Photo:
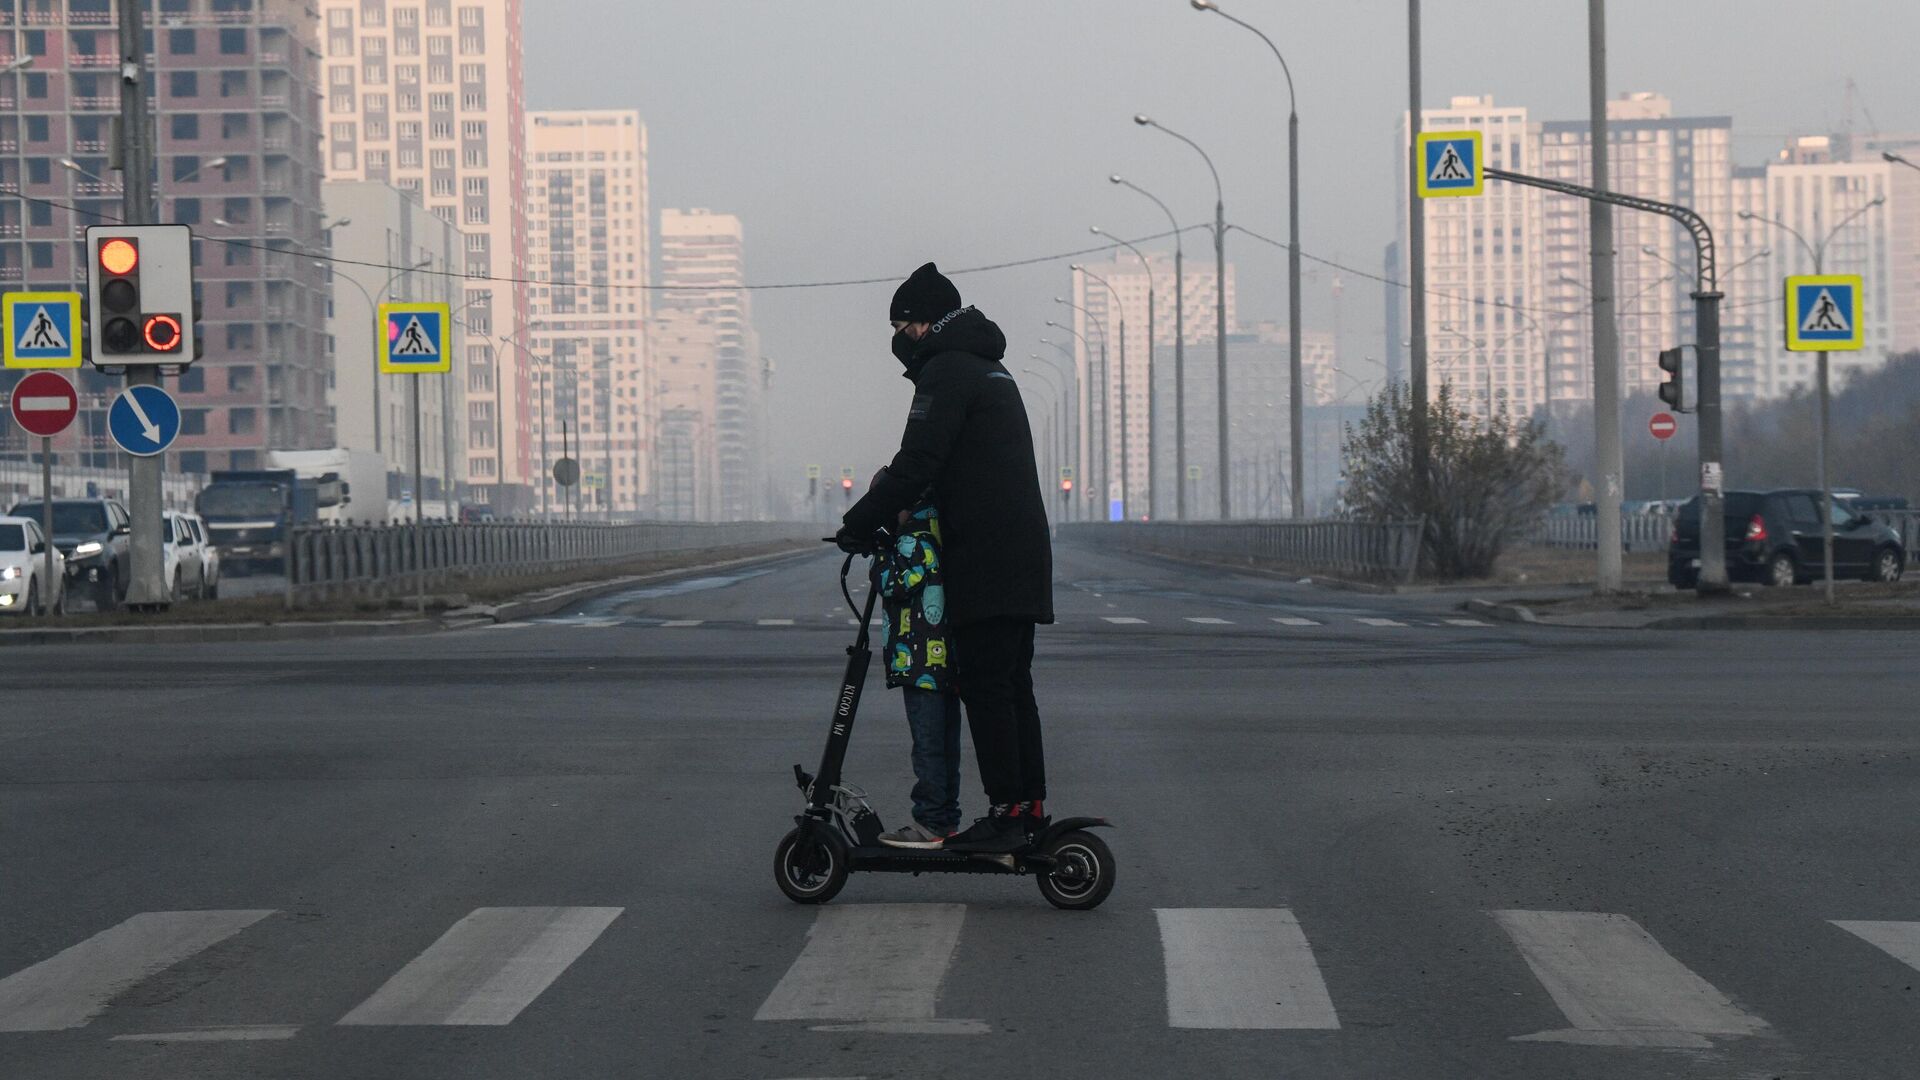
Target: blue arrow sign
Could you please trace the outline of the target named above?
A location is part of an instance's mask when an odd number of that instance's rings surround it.
[[[108,412],[108,426],[112,438],[121,449],[134,456],[154,456],[167,450],[179,435],[181,424],[181,412],[175,401],[162,387],[142,384],[128,387],[114,401]]]

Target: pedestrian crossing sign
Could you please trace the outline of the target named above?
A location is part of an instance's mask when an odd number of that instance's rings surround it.
[[[81,295],[73,292],[6,293],[0,313],[0,331],[4,336],[4,366],[8,368],[79,368],[82,363]]]
[[[1478,196],[1483,193],[1485,179],[1484,172],[1483,135],[1478,131],[1453,131],[1449,132],[1422,132],[1416,136],[1417,190],[1420,197]]]
[[[447,340],[451,319],[449,305],[445,303],[411,303],[391,302],[380,304],[378,313],[379,371],[383,374],[410,373],[442,373],[451,370],[451,358]]]
[[[1864,281],[1861,275],[1800,275],[1786,278],[1785,324],[1786,348],[1790,351],[1858,351],[1864,347]]]

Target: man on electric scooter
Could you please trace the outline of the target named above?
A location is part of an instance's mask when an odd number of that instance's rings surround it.
[[[870,551],[875,532],[892,523],[930,488],[941,518],[951,661],[972,737],[990,813],[944,843],[946,851],[1013,851],[1046,825],[1044,752],[1031,672],[1036,624],[1053,622],[1050,539],[1027,414],[1017,384],[1002,363],[1006,340],[999,328],[973,307],[963,306],[957,288],[930,262],[917,269],[896,291],[891,302],[892,350],[915,389],[900,449],[869,492],[845,513],[838,540],[846,551]]]

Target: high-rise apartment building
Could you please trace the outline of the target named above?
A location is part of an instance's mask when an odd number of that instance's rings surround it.
[[[160,0],[147,10],[156,151],[157,218],[192,226],[206,357],[168,385],[182,405],[183,427],[168,465],[192,472],[264,465],[264,450],[325,447],[332,439],[326,401],[324,272],[302,251],[320,244],[317,20],[299,0]],[[39,1],[1,8],[0,73],[0,188],[22,195],[0,201],[0,288],[85,291],[85,227],[121,219],[121,175],[109,166],[111,132],[119,110],[118,43],[113,4],[105,0]],[[105,431],[105,402],[123,381],[87,370],[79,373],[83,419],[55,445],[115,463]]]
[[[501,514],[530,508],[532,367],[527,319],[525,193],[525,119],[521,0],[319,0],[325,59],[326,169],[330,179],[381,181],[415,194],[463,233],[466,250],[462,269],[468,277],[456,317],[471,333],[464,357],[456,357],[453,376],[465,387],[465,473],[476,499]]]
[[[710,314],[698,310],[663,306],[650,320],[648,337],[653,385],[651,398],[656,415],[653,457],[652,508],[655,515],[668,520],[715,520],[718,513],[718,461],[715,443],[714,411],[719,330]]]
[[[646,328],[651,251],[646,173],[646,133],[637,110],[572,110],[531,113],[528,119],[528,247],[535,280],[530,297],[533,352],[543,367],[537,386],[536,424],[545,424],[549,456],[558,455],[560,425],[565,424],[582,467],[578,506],[594,511],[635,513],[645,508],[652,477],[652,382],[647,369]],[[539,484],[550,484],[550,459],[538,464]]]
[[[722,520],[745,520],[765,516],[767,500],[766,403],[770,367],[761,355],[744,281],[744,232],[739,218],[702,209],[678,210],[663,210],[659,229],[662,291],[656,302],[659,309],[693,313],[711,324],[714,335],[714,395],[711,421],[717,466],[715,512]]]

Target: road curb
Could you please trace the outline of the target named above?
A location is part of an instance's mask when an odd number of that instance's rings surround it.
[[[245,623],[161,626],[120,626],[65,629],[39,628],[0,631],[0,648],[15,646],[90,644],[192,644],[259,641],[270,642],[421,634],[452,628],[449,624],[436,619],[410,618],[401,620],[357,620],[269,623]]]
[[[1478,599],[1469,599],[1462,605],[1464,610],[1499,621],[1537,625],[1541,625],[1540,620],[1531,609],[1520,605],[1508,603],[1499,603]]]
[[[1649,622],[1645,628],[1664,630],[1720,630],[1731,629],[1754,630],[1899,630],[1909,631],[1920,630],[1920,617],[1876,616],[1851,617],[1827,616],[1720,615],[1667,617]]]

